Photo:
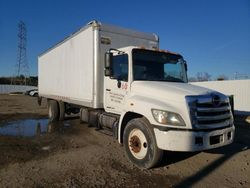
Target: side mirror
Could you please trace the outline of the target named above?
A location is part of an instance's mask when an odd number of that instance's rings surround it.
[[[112,68],[113,54],[114,53],[108,52],[106,52],[105,55],[105,76],[110,76],[112,71],[111,72]]]

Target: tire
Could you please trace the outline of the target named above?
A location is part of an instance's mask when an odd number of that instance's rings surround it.
[[[126,154],[130,161],[140,168],[148,169],[153,167],[157,165],[161,160],[163,155],[163,150],[159,149],[157,146],[153,130],[149,122],[144,118],[137,118],[128,122],[127,126],[125,128],[123,137],[123,141],[125,148]]]
[[[60,101],[58,102],[59,106],[59,121],[63,121],[65,117],[65,103],[62,101]]]
[[[49,122],[55,122],[59,120],[59,109],[58,102],[54,100],[49,100],[48,103],[48,114]]]

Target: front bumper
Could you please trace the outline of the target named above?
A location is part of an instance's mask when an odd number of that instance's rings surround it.
[[[211,149],[216,148],[227,145],[233,142],[234,136],[235,126],[230,126],[232,127],[217,129],[218,130],[207,131],[209,130],[203,131],[185,130],[177,129],[179,130],[172,129],[164,131],[157,129],[159,128],[154,128],[154,131],[157,144],[158,148],[165,150],[174,151],[199,151]]]

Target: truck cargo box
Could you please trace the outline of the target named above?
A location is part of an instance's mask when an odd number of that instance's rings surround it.
[[[158,35],[143,33],[117,27],[100,23],[96,21],[93,21],[85,26],[42,54],[38,58],[38,68],[39,80],[38,84],[39,96],[59,100],[66,102],[93,108],[103,108],[103,87],[104,65],[104,53],[111,48],[118,48],[130,46],[143,46],[147,48],[158,48]]]

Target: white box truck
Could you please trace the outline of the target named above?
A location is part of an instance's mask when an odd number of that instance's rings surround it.
[[[159,50],[159,39],[157,35],[139,32],[105,24],[93,20],[85,26],[42,54],[38,58],[38,76],[39,82],[38,87],[40,99],[45,97],[48,101],[48,112],[50,121],[63,120],[65,114],[80,113],[80,120],[96,127],[100,130],[109,131],[119,142],[124,145],[127,156],[133,163],[142,168],[150,168],[156,165],[161,159],[164,150],[179,151],[200,151],[220,147],[232,143],[234,136],[234,128],[232,112],[228,96],[218,92],[189,84],[187,78],[187,65],[183,57],[179,54],[168,51]]]

